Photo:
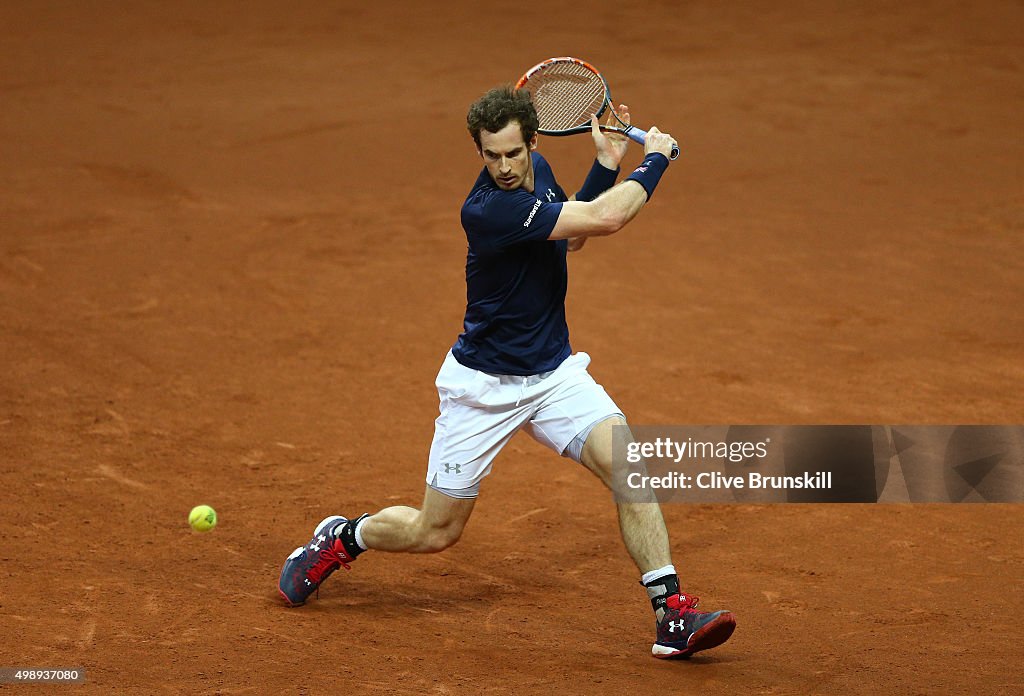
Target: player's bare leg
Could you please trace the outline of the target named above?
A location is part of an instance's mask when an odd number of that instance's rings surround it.
[[[422,506],[419,510],[406,506],[395,506],[386,508],[367,518],[358,528],[362,541],[368,549],[398,552],[423,553],[439,552],[453,545],[458,541],[475,505],[476,498],[463,499],[450,497],[427,486]]]
[[[318,524],[309,543],[296,549],[287,559],[282,569],[278,590],[289,605],[298,606],[304,603],[334,571],[341,567],[348,569],[358,556],[370,549],[418,553],[439,552],[457,542],[475,504],[475,498],[459,499],[447,496],[428,487],[421,510],[404,506],[389,507],[372,516],[364,515],[352,520],[340,515],[330,516]]]
[[[652,648],[653,656],[664,659],[684,659],[697,652],[715,647],[728,640],[735,628],[735,619],[731,612],[721,611],[707,613],[696,610],[698,598],[681,592],[675,568],[671,563],[668,535],[660,507],[652,493],[650,502],[617,502],[620,530],[626,547],[642,574],[641,579],[656,615],[656,640]],[[596,425],[588,436],[581,454],[581,462],[602,480],[609,489],[613,489],[614,452],[624,452],[632,437],[627,427],[624,419],[616,417],[607,419]]]
[[[668,534],[660,506],[653,496],[651,502],[617,502],[620,530],[625,546],[641,573],[645,573],[670,565],[671,558]],[[608,488],[612,489],[613,451],[625,452],[627,443],[633,441],[625,422],[621,417],[613,417],[598,423],[587,437],[581,456],[582,463],[599,478]]]

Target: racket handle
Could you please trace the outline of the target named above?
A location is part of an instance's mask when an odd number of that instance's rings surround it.
[[[647,135],[648,132],[635,126],[630,126],[625,132],[628,137],[640,144],[645,144]],[[679,147],[677,145],[673,145],[671,150],[670,159],[673,160],[677,159],[680,153]]]

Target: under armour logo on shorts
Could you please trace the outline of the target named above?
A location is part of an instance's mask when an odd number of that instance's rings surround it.
[[[454,470],[454,474],[461,475],[461,463],[452,464],[450,463],[445,463],[444,466],[446,474],[451,474]]]

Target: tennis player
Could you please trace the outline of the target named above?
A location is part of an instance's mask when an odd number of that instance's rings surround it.
[[[435,381],[441,405],[428,461],[424,499],[420,509],[398,505],[352,519],[335,514],[318,523],[310,542],[296,550],[285,560],[278,587],[288,605],[302,605],[330,574],[368,550],[416,553],[440,552],[456,543],[471,515],[484,478],[490,473],[495,458],[516,432],[523,430],[558,454],[580,462],[611,488],[614,451],[623,452],[630,437],[622,411],[588,372],[589,355],[571,352],[566,322],[567,252],[581,249],[590,237],[615,234],[630,222],[649,201],[667,167],[674,138],[651,127],[642,164],[621,182],[615,184],[629,142],[624,136],[600,131],[596,116],[590,121],[597,157],[580,191],[568,198],[537,148],[538,115],[527,91],[503,87],[489,91],[469,108],[467,124],[484,165],[462,208],[461,218],[468,244],[466,267],[467,303],[463,331],[445,357]],[[639,571],[656,616],[656,638],[651,652],[657,658],[682,658],[721,644],[731,636],[736,623],[731,611],[698,612],[696,596],[681,593],[662,514],[657,502],[617,502],[621,538]],[[615,107],[620,118],[629,123],[628,107]]]

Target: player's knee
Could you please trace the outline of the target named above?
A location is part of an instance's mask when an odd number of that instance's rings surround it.
[[[444,550],[456,544],[461,537],[463,526],[454,524],[441,527],[432,527],[425,530],[421,537],[421,547],[425,553],[436,553]]]

